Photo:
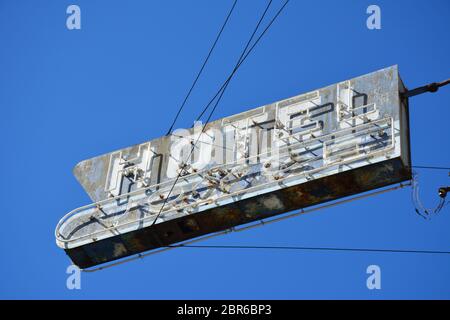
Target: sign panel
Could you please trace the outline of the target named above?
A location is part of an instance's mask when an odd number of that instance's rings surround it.
[[[73,172],[95,203],[72,211],[61,220],[56,229],[57,244],[66,251],[75,263],[84,268],[144,251],[175,243],[290,211],[310,206],[410,179],[409,135],[407,101],[399,94],[406,91],[399,77],[397,67],[393,66],[376,72],[211,122],[204,128],[200,123],[190,129],[178,129],[171,135],[83,161],[75,167]]]

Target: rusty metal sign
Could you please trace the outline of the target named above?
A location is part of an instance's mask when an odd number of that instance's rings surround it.
[[[294,210],[311,206],[411,179],[410,165],[408,99],[400,95],[406,91],[395,66],[385,69],[208,123],[205,129],[200,122],[190,129],[175,130],[173,134],[80,162],[74,169],[74,174],[95,203],[73,210],[62,218],[56,229],[56,243],[66,251],[75,264],[84,268],[198,237]]]

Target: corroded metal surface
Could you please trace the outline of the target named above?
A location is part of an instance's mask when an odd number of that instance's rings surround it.
[[[96,203],[74,210],[62,219],[56,231],[58,245],[65,249],[75,263],[84,268],[155,248],[175,243],[257,220],[410,179],[410,168],[407,100],[401,100],[399,93],[405,91],[395,66],[383,70],[212,122],[202,136],[198,128],[182,131],[175,131],[173,135],[157,139],[81,162],[73,169],[76,177]],[[197,138],[200,142],[190,158],[187,151]],[[169,191],[176,180],[176,186],[169,196]]]

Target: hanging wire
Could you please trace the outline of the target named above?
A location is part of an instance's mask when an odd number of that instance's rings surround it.
[[[414,170],[412,173],[412,200],[415,207],[415,211],[418,215],[427,220],[430,219],[433,214],[437,214],[442,211],[442,210],[450,201],[447,202],[446,199],[447,192],[445,188],[439,189],[439,204],[434,208],[426,208],[423,204],[420,198],[420,189],[418,177],[418,173]],[[443,192],[440,191],[443,190]]]

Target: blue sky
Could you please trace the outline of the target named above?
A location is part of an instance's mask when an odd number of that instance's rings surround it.
[[[91,201],[72,175],[72,167],[81,160],[161,136],[166,132],[231,5],[232,0],[146,1],[89,0],[29,1],[0,0],[0,97],[1,169],[0,298],[65,299],[91,298],[132,299],[189,299],[244,298],[248,299],[349,298],[365,299],[396,298],[450,298],[450,256],[388,253],[375,253],[177,249],[122,266],[91,274],[82,274],[82,290],[67,290],[66,285],[68,258],[55,244],[53,233],[56,223],[65,213]],[[450,77],[449,49],[450,2],[446,0],[420,1],[292,1],[236,75],[213,118],[219,118],[396,64],[406,85],[410,88]],[[263,227],[206,241],[202,244],[316,246],[449,250],[450,207],[427,222],[415,214],[408,188]],[[178,127],[190,126],[196,115],[230,71],[266,4],[263,0],[241,0],[179,122]],[[411,100],[411,145],[414,165],[450,165],[448,134],[450,88],[444,88],[438,93],[419,96]],[[419,170],[423,201],[431,206],[437,203],[436,188],[449,184],[448,172]],[[366,267],[372,264],[380,265],[382,272],[382,290],[368,290],[366,286]],[[66,9],[72,3],[81,7],[82,29],[69,31],[66,27]],[[382,30],[368,30],[366,8],[371,4],[379,4],[382,14]],[[274,0],[272,11],[282,3]]]

